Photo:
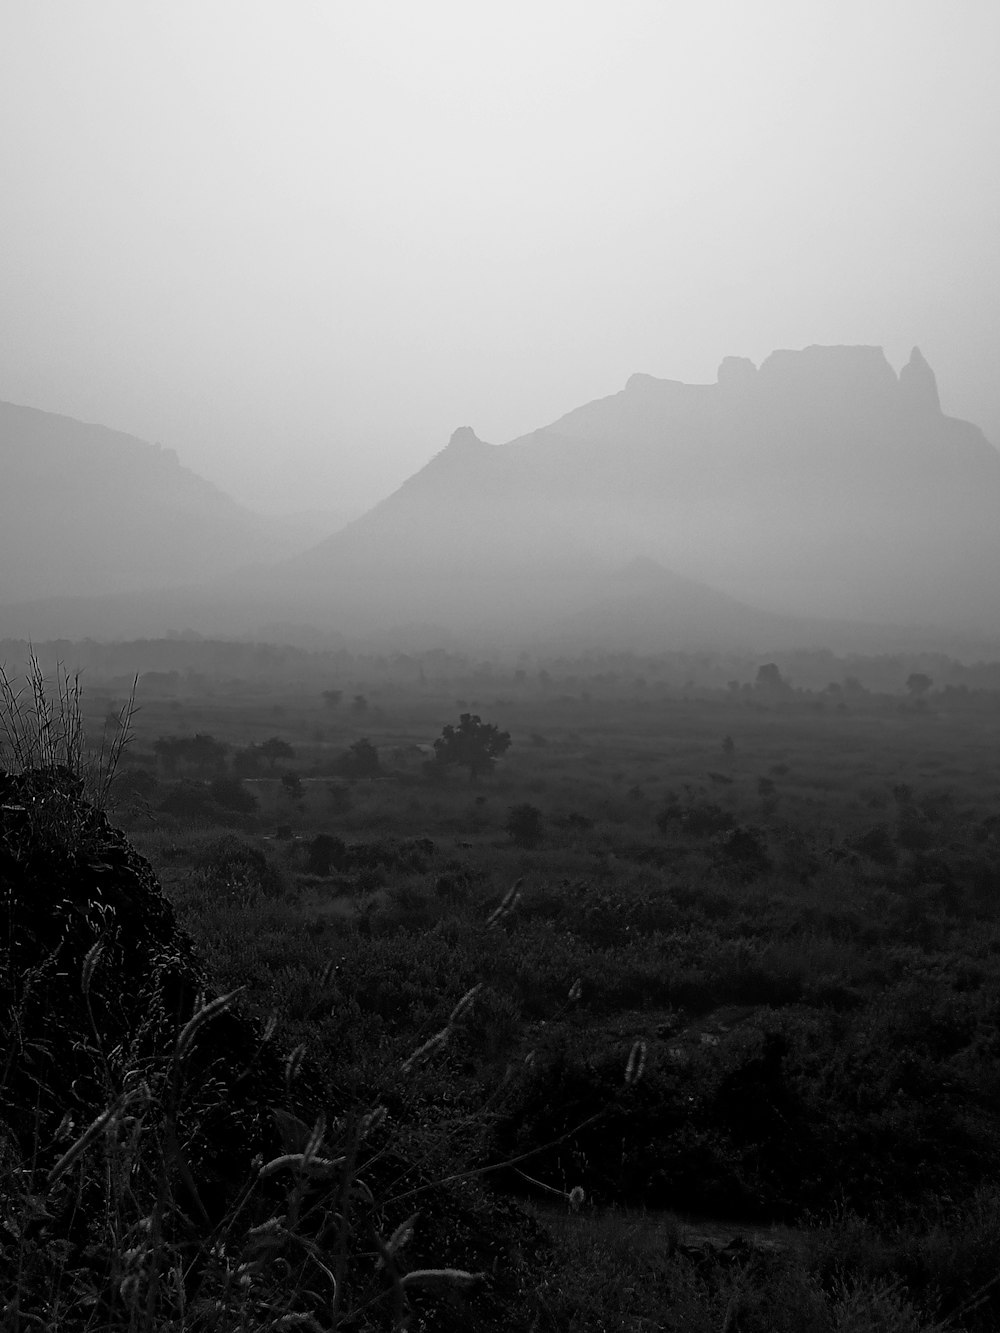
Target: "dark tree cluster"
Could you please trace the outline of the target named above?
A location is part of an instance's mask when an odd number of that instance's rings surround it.
[[[509,749],[511,742],[510,734],[491,723],[484,723],[477,714],[462,713],[457,727],[452,724],[445,725],[441,736],[434,742],[435,762],[441,766],[457,765],[468,769],[471,781],[475,781],[480,775],[492,772],[496,761]]]

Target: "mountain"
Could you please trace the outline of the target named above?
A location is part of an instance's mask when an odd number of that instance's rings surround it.
[[[104,466],[104,502],[76,516],[89,581],[105,535],[113,547],[105,562],[123,582],[154,569],[180,582],[181,560],[193,586],[80,600],[49,600],[3,610],[0,630],[23,636],[155,634],[188,628],[207,634],[271,634],[277,624],[306,643],[310,634],[361,636],[383,645],[457,634],[491,645],[562,643],[569,646],[716,647],[838,646],[848,649],[996,642],[1000,634],[1000,456],[976,427],[942,413],[934,373],[916,348],[898,375],[877,346],[814,347],[771,354],[759,368],[744,358],[726,357],[714,384],[693,385],[634,374],[622,391],[577,408],[550,425],[501,446],[484,443],[468,426],[455,431],[447,446],[380,504],[311,548],[264,566],[261,555],[237,555],[261,537],[259,521],[148,445],[141,446],[145,491]],[[41,568],[66,591],[65,544]],[[135,441],[70,422],[105,437],[139,469]],[[17,545],[23,564],[30,543],[47,529],[36,524]],[[20,482],[44,496],[59,482]],[[258,560],[253,570],[232,572],[241,560]]]
[[[99,594],[182,584],[232,572],[246,565],[273,562],[321,538],[336,525],[314,513],[292,519],[267,519],[244,508],[179,462],[175,453],[118,431],[26,407],[0,402],[0,456],[4,460],[0,499],[0,603],[47,596]]]
[[[702,585],[703,616],[722,615],[718,594],[783,616],[998,629],[1000,618],[1000,456],[976,427],[943,414],[933,373],[917,348],[898,376],[879,347],[816,347],[775,352],[758,368],[744,358],[726,358],[713,385],[691,385],[634,374],[623,391],[576,409],[552,424],[502,446],[486,445],[467,426],[455,432],[446,448],[381,504],[313,549],[285,562],[266,579],[320,613],[352,624],[420,617],[453,626],[548,629],[624,604],[621,588],[606,582],[635,561],[652,561],[676,578]],[[665,623],[679,618],[677,582],[670,594],[631,591],[624,599]]]

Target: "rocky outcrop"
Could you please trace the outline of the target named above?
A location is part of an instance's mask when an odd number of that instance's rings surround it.
[[[916,414],[940,415],[941,409],[936,379],[933,371],[918,347],[913,347],[908,363],[900,370],[899,383],[902,398],[907,407]]]
[[[720,386],[726,389],[740,388],[754,381],[757,373],[757,369],[753,361],[748,358],[740,356],[726,356],[720,364],[717,375],[717,381]]]
[[[191,1204],[214,1212],[243,1181],[254,1153],[276,1151],[280,1142],[271,1108],[287,1106],[284,1059],[249,1020],[230,1009],[203,1023],[182,1062],[173,1059],[178,1037],[196,1010],[215,996],[190,938],[178,926],[172,906],[162,894],[151,867],[84,797],[80,781],[63,768],[0,775],[0,1041],[8,1056],[0,1074],[0,1127],[11,1134],[22,1152],[40,1162],[66,1149],[56,1132],[69,1116],[78,1133],[123,1092],[147,1085],[146,1121],[152,1131],[177,1101],[176,1139],[181,1143],[200,1197]],[[326,1096],[317,1085],[299,1082],[293,1090],[299,1113],[312,1115]]]

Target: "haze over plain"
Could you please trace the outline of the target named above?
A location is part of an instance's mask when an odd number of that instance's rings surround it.
[[[633,372],[709,384],[724,355],[745,354],[759,364],[776,346],[879,344],[898,368],[916,342],[938,375],[946,413],[971,420],[1000,441],[998,295],[1000,291],[1000,186],[991,158],[1000,107],[994,55],[1000,47],[1000,9],[988,0],[816,3],[515,3],[499,7],[450,3],[136,5],[124,0],[69,6],[41,2],[3,8],[0,53],[1,398],[108,425],[176,449],[182,461],[255,508],[359,510],[381,498],[432,457],[460,424],[491,441],[513,440],[589,400],[619,391]]]

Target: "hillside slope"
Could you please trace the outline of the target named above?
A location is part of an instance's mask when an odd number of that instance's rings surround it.
[[[297,526],[253,514],[179,462],[174,452],[102,426],[9,403],[0,403],[0,456],[4,461],[0,498],[0,603],[47,596],[101,594],[182,584],[232,572],[248,564],[278,560],[320,536],[324,528],[316,516]]]
[[[390,617],[409,611],[449,619],[523,617],[548,624],[608,598],[602,581],[639,558],[655,561],[679,576],[711,585],[748,604],[791,615],[989,626],[1000,622],[1000,456],[976,427],[942,414],[932,371],[916,349],[898,377],[878,347],[811,347],[799,352],[777,351],[757,370],[748,360],[727,358],[714,385],[691,385],[635,374],[621,392],[577,409],[550,425],[501,447],[486,445],[467,427],[455,432],[447,448],[366,516],[275,572],[275,581],[333,612]]]

